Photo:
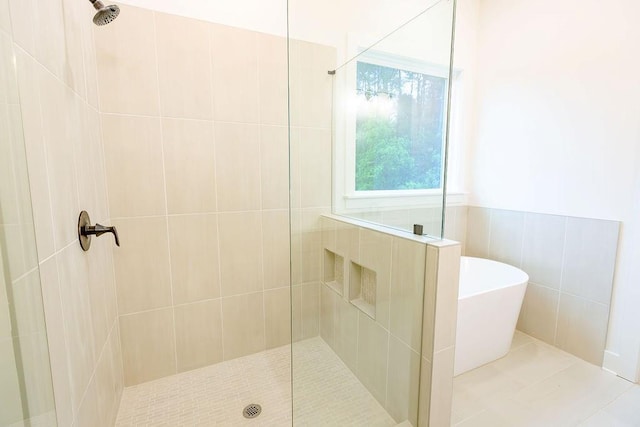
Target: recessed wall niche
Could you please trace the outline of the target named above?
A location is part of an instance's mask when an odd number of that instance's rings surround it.
[[[376,272],[351,261],[350,266],[349,289],[349,296],[350,302],[370,317],[375,320],[376,310]]]
[[[323,272],[324,283],[340,295],[343,295],[344,283],[344,258],[341,256],[325,248],[324,253],[324,274]]]

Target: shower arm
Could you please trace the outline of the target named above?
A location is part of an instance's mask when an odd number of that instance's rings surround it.
[[[104,3],[100,0],[89,0],[92,4],[96,10],[100,10],[100,9],[104,8]]]

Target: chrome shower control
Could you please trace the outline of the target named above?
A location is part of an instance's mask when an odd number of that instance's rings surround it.
[[[119,238],[116,227],[110,227],[97,224],[95,226],[91,225],[89,214],[85,211],[82,211],[79,217],[78,224],[78,234],[80,245],[84,251],[88,251],[91,245],[91,236],[94,235],[98,237],[106,233],[110,233],[114,235],[116,245],[120,246]]]

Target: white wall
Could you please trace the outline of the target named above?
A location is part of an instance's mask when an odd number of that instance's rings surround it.
[[[471,204],[487,207],[616,220],[623,222],[614,292],[605,366],[626,378],[636,380],[637,374],[640,336],[637,332],[640,316],[636,308],[640,303],[638,260],[640,236],[640,93],[640,58],[636,55],[640,31],[636,19],[640,14],[640,4],[635,0],[589,1],[581,0],[482,0],[479,19],[476,135],[470,165]]]

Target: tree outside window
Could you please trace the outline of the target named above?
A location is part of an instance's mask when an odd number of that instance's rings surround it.
[[[447,78],[363,62],[358,62],[357,69],[356,167],[355,180],[355,191],[434,189],[442,188],[443,143],[446,107]]]

